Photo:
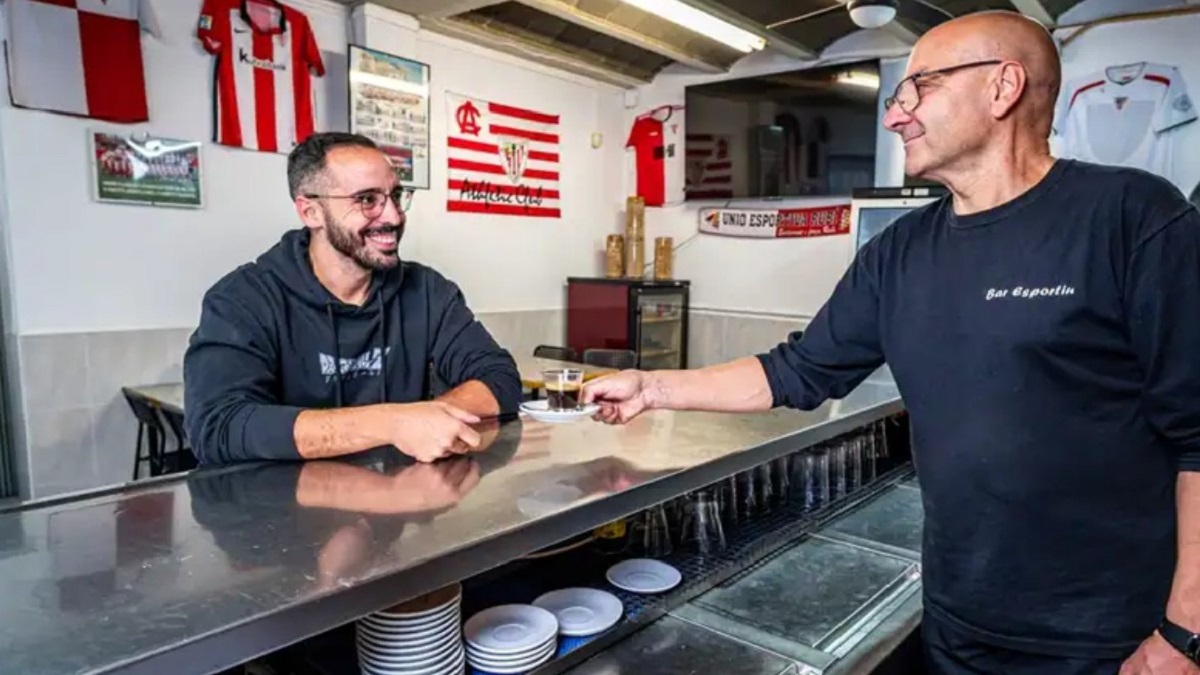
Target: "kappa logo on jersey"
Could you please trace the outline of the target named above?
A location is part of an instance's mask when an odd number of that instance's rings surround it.
[[[459,128],[460,133],[466,135],[479,136],[481,129],[478,121],[481,114],[478,108],[470,101],[466,101],[457,108],[455,115],[456,122]]]
[[[240,62],[244,63],[263,70],[286,71],[289,66],[285,63],[276,63],[270,60],[257,58],[253,56],[244,48],[240,48],[238,56]]]
[[[519,183],[526,170],[528,158],[528,142],[504,141],[499,144],[501,156],[508,179],[515,184]]]

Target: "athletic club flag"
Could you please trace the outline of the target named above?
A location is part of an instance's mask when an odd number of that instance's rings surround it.
[[[559,116],[455,94],[447,92],[448,138],[448,211],[553,218],[561,217],[559,195]]]
[[[149,0],[7,0],[8,46],[8,69],[12,100],[18,106],[126,123],[142,122],[149,119],[140,33],[143,29],[157,37],[159,32]]]

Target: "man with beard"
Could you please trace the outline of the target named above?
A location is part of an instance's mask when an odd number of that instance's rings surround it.
[[[304,227],[290,232],[255,262],[240,267],[213,286],[204,297],[199,325],[192,337],[184,361],[186,427],[195,455],[205,465],[254,460],[327,458],[390,445],[422,462],[478,447],[481,435],[470,425],[484,418],[517,411],[522,387],[513,359],[473,316],[457,286],[427,266],[399,259],[399,249],[411,193],[399,186],[388,158],[366,137],[342,133],[313,134],[291,152],[288,162],[289,191]],[[433,398],[435,382],[445,383],[449,390]]]
[[[1046,29],[1016,13],[983,12],[948,21],[922,35],[910,56],[907,75],[885,102],[884,126],[904,139],[906,173],[946,184],[951,195],[902,217],[864,246],[826,304],[802,333],[767,353],[700,370],[621,373],[586,384],[583,399],[600,402],[599,419],[622,424],[647,409],[764,410],[777,406],[811,409],[847,394],[887,361],[908,408],[925,515],[923,554],[923,633],[930,669],[935,674],[1200,675],[1200,400],[1200,214],[1173,185],[1147,172],[1055,159],[1047,146],[1062,71],[1056,48]]]

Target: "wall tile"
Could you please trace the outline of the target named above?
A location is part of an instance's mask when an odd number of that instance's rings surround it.
[[[89,392],[87,402],[89,406],[105,406],[120,396],[121,387],[162,382],[168,370],[168,347],[169,331],[159,330],[140,331],[112,331],[86,334],[86,342],[89,371]]]
[[[170,329],[165,331],[166,361],[163,381],[182,381],[182,363],[191,336],[194,331],[193,327],[181,329]]]
[[[690,368],[699,368],[720,363],[721,359],[726,320],[725,315],[702,311],[692,311],[689,317],[689,331],[688,364]]]
[[[59,410],[43,408],[33,410],[27,417],[29,447],[32,463],[32,496],[39,498],[55,494],[94,487],[98,484],[91,427],[93,411],[88,408],[78,408]]]
[[[131,480],[137,435],[137,422],[124,398],[116,399],[105,405],[92,408],[91,426],[95,447],[95,460],[98,485],[110,485]]]
[[[86,339],[83,334],[27,335],[20,337],[21,383],[25,411],[29,414],[45,410],[61,410],[88,407],[89,395]]]
[[[767,351],[786,340],[790,332],[803,328],[807,320],[801,317],[793,318],[767,317],[700,310],[694,310],[691,317],[692,322],[689,343],[689,364],[692,368],[716,364]]]
[[[23,394],[21,388],[20,346],[18,337],[14,334],[9,333],[4,336],[5,358],[5,395],[8,408],[7,412],[11,431],[14,470],[17,474],[18,488],[23,497],[28,497],[31,482],[30,473],[30,464],[27,448],[27,428]]]
[[[529,310],[522,311],[482,313],[478,315],[479,319],[501,346],[516,355],[531,354],[536,346],[543,344],[561,345],[565,343],[564,313],[559,310]]]

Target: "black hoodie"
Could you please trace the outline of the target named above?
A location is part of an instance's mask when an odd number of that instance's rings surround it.
[[[456,285],[428,267],[410,261],[373,276],[366,302],[360,307],[341,302],[318,282],[308,258],[309,231],[301,229],[289,232],[254,263],[240,267],[213,286],[204,297],[199,325],[191,338],[184,362],[186,425],[191,447],[202,465],[211,465],[251,459],[299,459],[293,432],[295,419],[303,409],[344,407],[387,402],[412,402],[433,398],[435,381],[451,388],[472,379],[487,385],[504,413],[515,412],[521,399],[521,384],[514,360],[473,316]]]

